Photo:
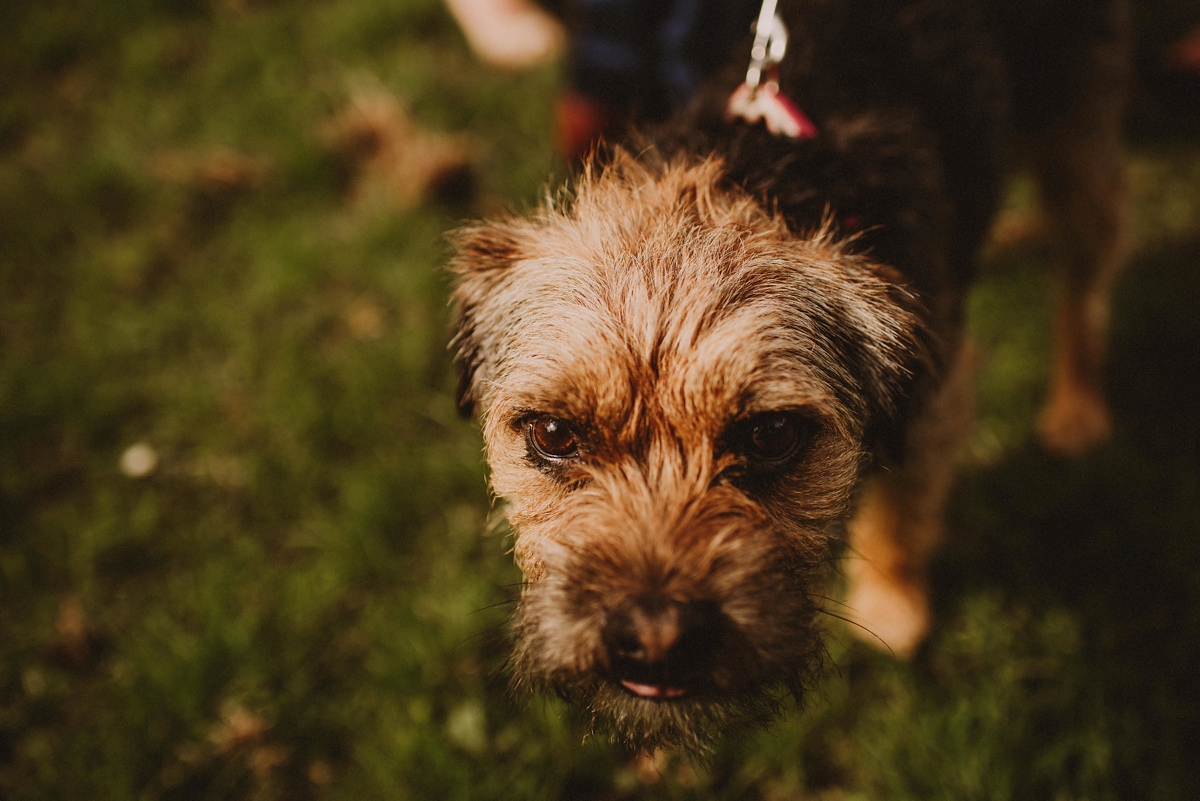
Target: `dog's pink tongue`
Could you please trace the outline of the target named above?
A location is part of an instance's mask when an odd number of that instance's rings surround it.
[[[623,679],[621,683],[625,688],[639,696],[647,698],[677,698],[687,694],[687,689],[681,688],[658,685],[653,685],[641,684]]]

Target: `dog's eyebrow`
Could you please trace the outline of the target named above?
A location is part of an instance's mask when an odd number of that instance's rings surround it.
[[[532,417],[538,415],[548,415],[570,422],[586,432],[590,430],[616,428],[630,417],[633,404],[625,400],[610,399],[607,403],[599,398],[582,392],[570,394],[539,392],[534,389],[525,389],[508,396],[505,414],[509,425],[521,425]],[[564,385],[570,386],[570,381],[563,381]]]
[[[797,380],[793,377],[771,379],[767,382],[759,382],[748,386],[738,399],[736,417],[742,417],[771,411],[798,411],[815,416],[823,416],[829,413],[836,401],[833,395],[825,388],[814,382]]]
[[[560,398],[551,399],[534,396],[529,396],[513,400],[513,405],[507,410],[506,415],[510,424],[519,425],[536,416],[546,415],[577,424],[590,423],[590,415],[586,413],[586,407],[582,404],[565,402]]]
[[[744,397],[738,406],[736,417],[746,417],[766,412],[793,411],[808,413],[818,416],[828,411],[828,395],[815,393],[807,394],[800,392],[789,392],[787,393],[751,394]]]

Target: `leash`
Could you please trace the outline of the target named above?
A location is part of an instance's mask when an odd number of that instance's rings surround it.
[[[808,139],[818,137],[819,131],[815,125],[780,89],[778,80],[780,64],[785,56],[788,44],[788,32],[781,18],[776,12],[777,0],[764,0],[756,23],[750,63],[745,80],[731,95],[726,105],[726,116],[728,120],[740,119],[752,125],[763,122],[771,134],[796,139]]]

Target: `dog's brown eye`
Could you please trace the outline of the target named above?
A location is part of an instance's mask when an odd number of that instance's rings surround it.
[[[538,417],[529,422],[527,431],[529,442],[537,453],[544,457],[554,459],[564,459],[577,455],[579,443],[577,434],[569,423],[552,417]]]
[[[744,455],[761,462],[782,462],[796,453],[803,443],[806,431],[802,420],[793,414],[783,413],[768,413],[752,418],[748,421],[744,443]]]

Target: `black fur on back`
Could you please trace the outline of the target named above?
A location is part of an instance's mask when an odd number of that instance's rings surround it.
[[[778,209],[796,231],[815,230],[830,212],[846,233],[859,233],[857,246],[901,273],[926,304],[932,329],[950,342],[957,339],[963,293],[973,274],[977,252],[993,215],[1013,133],[1034,133],[1053,125],[1061,107],[1087,82],[1088,46],[1119,34],[1122,0],[783,0],[779,6],[791,39],[780,77],[781,89],[815,122],[821,134],[813,140],[792,140],[770,134],[763,126],[725,120],[724,105],[749,65],[750,37],[737,48],[727,67],[688,109],[649,135],[662,152],[721,153],[728,166],[728,180],[745,187]]]

